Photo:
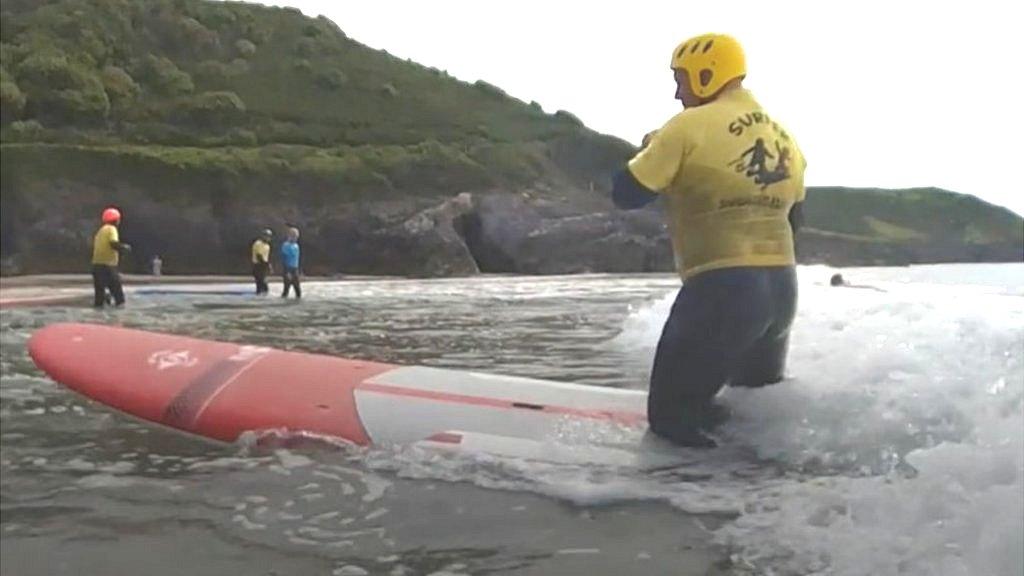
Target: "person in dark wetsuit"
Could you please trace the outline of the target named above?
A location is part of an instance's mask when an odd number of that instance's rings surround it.
[[[671,65],[684,109],[645,139],[649,141],[613,180],[613,200],[620,209],[636,209],[663,195],[676,259],[683,282],[659,340],[651,374],[647,413],[651,432],[678,444],[705,447],[716,445],[707,433],[721,417],[713,399],[724,385],[758,387],[782,381],[797,298],[794,235],[802,219],[804,159],[794,139],[762,109],[751,93],[741,86],[747,70],[741,45],[730,36],[711,34],[689,39],[674,50]],[[775,157],[764,150],[769,142],[786,153]],[[758,149],[765,153],[749,159]]]

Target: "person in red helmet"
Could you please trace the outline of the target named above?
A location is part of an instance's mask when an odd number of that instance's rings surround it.
[[[121,220],[121,214],[117,208],[109,207],[102,214],[102,225],[94,236],[92,262],[92,273],[94,288],[94,307],[102,308],[107,301],[106,296],[107,290],[111,295],[116,306],[120,307],[124,305],[125,299],[118,270],[120,252],[130,252],[131,248],[129,244],[119,241],[118,226]]]

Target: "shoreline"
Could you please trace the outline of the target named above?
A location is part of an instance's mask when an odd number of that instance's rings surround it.
[[[89,301],[93,294],[91,274],[43,274],[6,277],[0,277],[0,309],[63,304],[71,304]],[[125,290],[128,295],[137,287],[202,285],[211,286],[230,284],[252,284],[252,277],[247,275],[161,275],[121,274]],[[381,276],[314,276],[304,277],[304,282],[338,282],[374,279],[393,279],[397,277]]]
[[[60,273],[58,274],[40,274],[9,276],[0,276],[0,289],[29,288],[92,287],[92,276],[88,273]],[[252,276],[244,274],[230,275],[170,275],[128,274],[122,273],[121,278],[126,287],[131,285],[178,284],[231,284],[252,282]],[[303,282],[327,282],[376,279],[392,279],[403,278],[396,276],[335,275],[331,276],[303,276]]]

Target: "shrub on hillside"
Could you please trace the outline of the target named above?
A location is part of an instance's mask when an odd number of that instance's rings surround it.
[[[315,55],[318,51],[318,44],[316,40],[307,37],[303,37],[296,41],[294,48],[295,54],[302,57],[309,57]]]
[[[28,120],[26,121],[15,121],[10,126],[10,130],[16,135],[22,138],[30,139],[39,136],[44,130],[43,126],[36,120]]]
[[[583,127],[584,125],[582,121],[578,117],[571,113],[567,111],[563,110],[557,110],[554,115],[555,118],[566,122],[574,126]]]
[[[19,64],[17,70],[17,78],[20,84],[30,92],[37,91],[49,91],[73,89],[81,89],[87,85],[91,70],[70,60],[65,53],[54,50],[29,53]]]
[[[116,107],[125,105],[135,99],[140,92],[140,87],[128,73],[120,67],[107,65],[101,72],[101,81],[109,99],[112,105]]]
[[[236,123],[243,118],[246,108],[240,97],[232,91],[212,91],[190,96],[179,101],[176,107],[176,115],[184,121],[201,126],[227,126]]]
[[[472,85],[480,92],[488,96],[498,98],[506,98],[507,94],[500,88],[483,80],[478,80]]]
[[[0,76],[0,123],[7,124],[20,118],[26,102],[26,98],[12,78],[8,78],[5,73]]]
[[[254,55],[257,49],[255,43],[243,38],[236,41],[235,44],[235,48],[238,54],[243,57],[248,57]]]
[[[347,38],[347,36],[341,28],[333,21],[322,15],[317,16],[317,21],[324,30],[330,31],[336,34],[342,38]]]
[[[335,69],[319,70],[315,75],[314,80],[321,87],[329,90],[333,90],[345,85],[348,81],[347,77],[342,71]]]
[[[198,64],[194,70],[194,75],[197,80],[207,83],[223,80],[230,76],[230,65],[216,60],[204,60]]]
[[[72,123],[94,125],[101,124],[108,116],[110,109],[110,101],[98,80],[94,85],[82,90],[62,90],[43,95],[35,100],[35,113],[41,118],[48,119],[57,123]]]
[[[250,62],[242,58],[235,58],[230,63],[228,67],[228,72],[229,76],[240,76],[249,72],[251,68]]]
[[[104,121],[110,111],[110,102],[100,80],[92,70],[81,64],[72,61],[64,54],[57,51],[48,51],[29,54],[19,63],[17,80],[26,97],[25,109],[28,114],[55,124],[74,123],[96,124]]]
[[[192,93],[194,89],[193,81],[187,73],[181,70],[169,59],[150,54],[137,61],[132,68],[132,75],[142,83],[149,91],[161,96],[179,96]]]

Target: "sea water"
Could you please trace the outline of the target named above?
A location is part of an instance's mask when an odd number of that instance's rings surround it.
[[[720,398],[733,415],[716,433],[719,449],[686,451],[683,466],[656,471],[581,464],[565,465],[471,454],[453,455],[402,446],[356,449],[327,441],[296,446],[295,438],[221,446],[140,423],[82,399],[50,382],[28,360],[24,345],[32,330],[55,321],[97,322],[336,355],[642,389],[660,330],[679,284],[672,275],[525,277],[487,277],[453,280],[376,280],[307,284],[302,304],[263,306],[232,295],[130,295],[128,310],[99,312],[72,306],[2,312],[0,548],[4,574],[100,574],[146,570],[149,574],[620,574],[870,574],[1017,575],[1024,569],[1024,264],[843,269],[850,287],[829,287],[832,268],[800,267],[800,303],[785,382],[763,389],[725,389]],[[567,422],[551,445],[633,440],[641,432],[608,424]]]

